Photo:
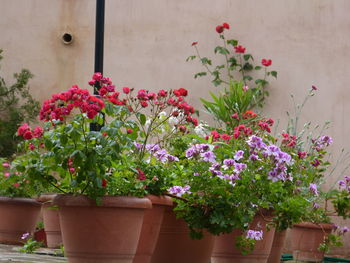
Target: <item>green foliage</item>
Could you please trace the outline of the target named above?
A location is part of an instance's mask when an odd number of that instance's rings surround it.
[[[31,238],[27,239],[27,240],[23,246],[19,251],[23,253],[26,253],[31,254],[35,252],[35,251],[41,247],[43,247],[43,244],[40,242],[36,241]]]
[[[210,93],[212,101],[208,101],[204,99],[200,99],[208,113],[216,120],[220,123],[222,128],[224,128],[227,132],[231,132],[239,123],[244,123],[242,115],[250,108],[252,101],[256,101],[259,99],[254,95],[256,94],[251,88],[244,92],[243,86],[243,82],[231,82],[228,89],[225,88],[223,92],[221,92],[217,95],[211,92]],[[236,113],[237,113],[239,117],[240,121],[231,116]]]
[[[198,59],[206,71],[195,73],[194,78],[202,77],[207,75],[211,77],[211,82],[215,87],[224,86],[225,90],[214,98],[213,93],[210,94],[214,100],[213,102],[202,100],[203,103],[208,112],[224,126],[230,126],[233,121],[228,117],[235,113],[243,114],[243,110],[250,110],[254,108],[260,108],[264,105],[265,97],[269,95],[265,88],[268,84],[267,78],[270,76],[277,78],[277,71],[269,71],[269,65],[266,66],[254,65],[254,59],[251,53],[238,53],[234,51],[239,41],[232,39],[227,40],[224,34],[218,34],[219,38],[223,41],[223,46],[219,45],[214,48],[214,54],[220,54],[222,57],[219,65],[213,65],[212,60],[207,57],[202,57],[199,51],[197,43],[193,45],[197,54],[189,57],[186,61],[190,61]],[[263,78],[259,78],[257,72],[264,68]],[[217,98],[223,102],[219,107]],[[223,96],[230,97],[226,100]],[[225,109],[228,113],[224,114]],[[242,87],[245,87],[243,92]],[[242,89],[239,92],[238,88]],[[228,129],[233,127],[226,127]]]
[[[4,78],[0,77],[0,157],[9,157],[16,152],[16,146],[20,140],[15,135],[17,129],[21,123],[33,121],[39,112],[39,103],[33,99],[29,92],[28,82],[33,76],[28,69],[22,69],[20,73],[15,73],[14,75],[15,83],[11,85],[7,85]],[[0,49],[0,54],[3,52]]]

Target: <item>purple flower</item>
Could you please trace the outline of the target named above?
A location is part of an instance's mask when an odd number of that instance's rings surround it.
[[[314,85],[312,85],[311,89],[314,91],[318,90],[316,89],[318,88]]]
[[[247,166],[245,163],[236,163],[234,165],[235,167],[234,171],[237,173],[239,173],[248,167]]]
[[[194,173],[193,172],[193,176],[200,176],[200,173],[196,173],[198,172]]]
[[[263,238],[263,232],[261,229],[260,231],[248,230],[246,234],[246,238],[254,240],[262,240]]]
[[[264,154],[266,154],[268,156],[273,156],[277,157],[281,151],[280,151],[279,147],[278,147],[274,145],[269,145],[264,152]]]
[[[340,189],[345,189],[346,185],[345,181],[344,180],[340,180],[338,183]]]
[[[197,151],[192,147],[186,150],[186,157],[190,159],[196,155],[198,155]]]
[[[230,167],[234,166],[235,162],[236,163],[234,159],[226,159],[223,161],[223,165],[224,164],[222,168],[225,170],[229,169]]]
[[[161,150],[160,146],[157,144],[147,144],[145,147],[147,151],[148,151],[152,154],[156,153],[157,151]]]
[[[345,233],[349,232],[349,228],[345,226],[342,228],[342,232]]]
[[[247,144],[252,148],[255,149],[262,150],[266,148],[266,146],[263,142],[262,138],[261,138],[257,136],[254,135],[252,136],[247,140]]]
[[[319,209],[320,207],[320,205],[318,203],[314,202],[313,205],[314,210],[315,209]]]
[[[189,191],[190,187],[191,186],[183,186],[185,187],[178,186],[174,186],[168,189],[168,191],[169,193],[177,196],[180,197],[184,194],[186,193],[190,194],[191,192]]]
[[[203,161],[208,162],[214,163],[216,162],[215,158],[216,160],[216,157],[214,153],[210,151],[202,153],[201,154],[202,159],[203,157]]]
[[[23,240],[27,238],[31,235],[27,232],[28,233],[24,233],[21,237],[22,241]]]
[[[133,145],[139,150],[142,148],[143,144],[137,142],[133,142]]]
[[[236,152],[234,156],[234,160],[238,161],[243,158],[244,154],[244,151],[242,150],[240,150]]]
[[[317,185],[315,184],[310,184],[309,187],[310,192],[317,196],[318,196],[319,192],[318,194]]]
[[[250,155],[249,158],[251,161],[261,161],[261,160],[258,155],[253,153],[253,154]]]

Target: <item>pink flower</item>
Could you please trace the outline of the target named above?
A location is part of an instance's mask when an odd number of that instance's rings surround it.
[[[158,95],[160,97],[167,97],[167,91],[163,90],[159,90]]]
[[[230,25],[227,23],[223,23],[223,25],[222,26],[226,29],[230,29]]]
[[[17,188],[20,186],[19,183],[17,183],[13,184],[14,187]]]
[[[220,34],[224,31],[224,27],[222,25],[218,25],[216,28],[216,32]]]
[[[34,128],[33,132],[33,136],[36,138],[38,138],[42,136],[43,134],[43,128],[39,126],[38,126]]]
[[[95,74],[94,72],[92,79],[93,77],[93,80],[97,81],[101,81],[102,77],[102,73],[96,72]]]
[[[75,168],[69,168],[69,172],[72,173],[76,172],[75,171]]]
[[[270,59],[262,59],[261,63],[262,65],[267,67],[271,65],[272,64],[272,60]]]
[[[23,124],[23,125],[18,128],[17,133],[20,137],[21,136],[27,131],[31,129],[30,128],[28,124],[26,123]]]
[[[249,90],[249,87],[246,85],[243,86],[243,91],[245,91],[245,92]]]
[[[133,133],[133,130],[131,129],[127,129],[127,133],[129,134]]]
[[[3,161],[2,166],[6,168],[10,167],[10,164],[8,162],[4,162]]]
[[[26,140],[29,140],[33,138],[33,135],[31,131],[29,130],[28,130],[23,134],[23,138]]]
[[[4,175],[6,177],[10,177],[10,173],[9,172],[5,172]]]
[[[130,93],[130,88],[126,87],[123,87],[123,92],[126,94]]]
[[[36,148],[34,144],[30,143],[28,147],[29,149],[33,151],[34,149],[35,151],[35,147]]]
[[[242,47],[244,46],[238,45],[240,46],[233,47],[235,48],[235,52],[238,53],[245,53],[246,48]]]

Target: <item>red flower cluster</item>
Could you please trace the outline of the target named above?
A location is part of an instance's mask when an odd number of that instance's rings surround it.
[[[282,144],[284,144],[288,147],[292,147],[292,148],[296,146],[296,136],[292,136],[287,133],[282,133],[283,140],[282,138]],[[299,157],[300,159],[300,156]]]
[[[254,118],[258,115],[256,113],[250,110],[248,110],[242,114],[243,119],[249,119]]]
[[[242,47],[244,46],[238,45],[240,46],[235,46],[234,48],[236,53],[245,53],[246,48]]]
[[[261,63],[262,65],[267,67],[271,65],[272,64],[272,60],[270,59],[262,59]]]
[[[273,126],[274,122],[272,119],[266,119],[265,121],[261,121],[258,123],[258,127],[259,126],[261,130],[264,130],[270,133],[271,131],[270,127]]]
[[[251,128],[249,127],[244,126],[246,125],[241,124],[241,125],[234,127],[234,133],[233,135],[235,139],[239,138],[242,133],[246,136],[250,136],[253,132]]]
[[[105,105],[102,99],[95,97],[90,95],[88,90],[83,90],[79,88],[75,85],[70,88],[67,92],[60,93],[58,94],[54,94],[51,99],[45,101],[40,111],[40,120],[49,121],[56,119],[63,120],[65,116],[68,116],[74,108],[80,109],[82,113],[87,113],[88,118],[92,119],[103,109]]]
[[[24,123],[23,125],[18,128],[17,132],[18,136],[22,136],[25,140],[29,140],[33,138],[40,138],[43,134],[43,128],[39,126],[35,127],[32,131],[30,127],[27,123]]]
[[[145,174],[141,169],[137,168],[138,174],[137,179],[141,181],[146,180],[146,178]]]
[[[216,32],[220,34],[223,33],[224,29],[228,29],[226,30],[230,29],[230,27],[228,23],[223,23],[223,25],[218,25],[216,28]]]
[[[221,139],[227,142],[229,142],[230,141],[232,137],[230,135],[226,134],[221,134],[215,130],[213,132],[212,130],[210,135],[206,137],[207,140],[209,137],[210,136],[212,137],[213,141],[217,141]]]

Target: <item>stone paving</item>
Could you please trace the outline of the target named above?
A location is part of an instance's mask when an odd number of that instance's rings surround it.
[[[43,248],[38,249],[34,254],[28,254],[19,252],[20,246],[13,246],[0,244],[0,262],[23,263],[60,263],[67,262],[67,259],[61,256],[57,256],[62,252],[59,250]]]

